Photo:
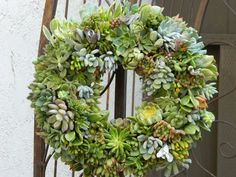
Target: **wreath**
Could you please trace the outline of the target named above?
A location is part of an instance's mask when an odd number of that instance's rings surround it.
[[[114,177],[126,175],[144,176],[149,169],[164,169],[167,177],[173,174],[177,174],[181,168],[188,168],[191,161],[189,157],[189,151],[200,138],[202,129],[210,131],[211,126],[215,118],[213,114],[207,110],[207,100],[211,99],[217,91],[213,80],[217,79],[218,74],[216,64],[213,56],[206,55],[206,51],[196,30],[188,26],[182,19],[177,16],[171,18],[162,14],[163,8],[157,6],[145,5],[140,6],[123,3],[114,3],[106,10],[87,3],[80,11],[81,23],[65,20],[53,19],[50,24],[50,29],[43,28],[44,33],[49,42],[44,49],[44,54],[34,61],[35,69],[34,81],[29,86],[32,91],[29,96],[35,111],[35,118],[40,129],[39,133],[54,151],[54,158],[59,158],[72,169],[76,171],[83,170],[83,176],[97,176]],[[139,75],[143,82],[144,101],[135,110],[135,115],[127,118],[120,118],[108,121],[109,111],[99,109],[99,98],[103,87],[101,83],[103,75],[108,72],[115,72],[119,64],[126,70],[133,70]]]

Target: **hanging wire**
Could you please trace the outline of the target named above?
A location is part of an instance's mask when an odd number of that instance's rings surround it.
[[[48,163],[53,155],[54,155],[55,151],[54,151],[49,155],[48,156],[45,162],[45,166],[47,166]],[[46,170],[46,169],[45,168],[45,170]]]
[[[113,77],[111,80],[110,76],[111,78],[110,73],[108,73],[108,82],[111,82],[110,83],[110,84],[108,83],[107,87],[108,86],[107,90],[106,101],[106,110],[109,110],[109,106],[110,96],[110,85],[113,79],[114,77],[114,75],[111,76]],[[114,74],[114,73],[113,72],[113,74]]]
[[[108,79],[108,83],[100,94],[100,96],[102,96],[110,86],[113,80],[114,80],[114,75],[115,77],[116,72],[113,72],[110,78],[109,74],[110,76],[110,72],[108,75],[109,76]]]

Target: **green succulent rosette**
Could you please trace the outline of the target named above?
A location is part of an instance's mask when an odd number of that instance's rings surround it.
[[[210,131],[211,125],[215,119],[213,114],[207,110],[207,103],[217,91],[214,82],[218,75],[216,64],[214,57],[207,54],[196,30],[190,27],[179,17],[169,17],[162,14],[163,8],[156,6],[144,5],[139,8],[136,4],[132,6],[125,0],[122,4],[114,2],[108,10],[89,4],[85,5],[80,11],[81,19],[80,23],[64,20],[52,19],[49,28],[43,27],[44,33],[49,42],[46,46],[43,55],[34,60],[35,70],[34,79],[30,85],[31,92],[28,98],[32,101],[32,106],[35,111],[35,117],[40,130],[39,134],[54,151],[54,158],[60,159],[76,171],[84,170],[84,176],[95,176],[116,177],[122,175],[131,175],[142,177],[151,169],[164,169],[166,177],[178,173],[180,169],[189,167],[190,162],[189,151],[195,142],[200,139],[202,130]],[[126,70],[134,70],[143,82],[144,101],[135,110],[134,116],[108,121],[109,112],[100,108],[99,103],[100,94],[103,90],[102,77],[105,73],[116,71],[119,64]]]
[[[153,125],[154,123],[159,121],[162,120],[162,111],[158,106],[157,104],[150,102],[143,102],[141,106],[136,108],[136,114],[135,116],[137,119],[138,120],[145,125]]]

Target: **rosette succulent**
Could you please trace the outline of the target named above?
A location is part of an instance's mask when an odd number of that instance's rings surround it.
[[[137,137],[139,142],[141,143],[140,150],[139,150],[144,159],[147,160],[151,158],[155,158],[155,154],[159,148],[160,149],[163,145],[163,144],[161,140],[157,138],[155,138],[151,136],[147,138],[146,139],[145,135],[141,135]]]
[[[145,79],[144,80],[144,87],[143,85],[144,91],[148,94],[146,95],[150,96],[158,90],[162,88],[165,90],[166,90],[170,89],[172,84],[174,80],[174,75],[171,70],[166,64],[164,58],[161,58],[156,60],[156,67],[151,75]]]
[[[124,58],[122,62],[125,68],[129,70],[134,70],[137,66],[140,61],[144,58],[144,54],[137,48],[133,48],[135,49],[129,50],[125,53],[123,55]]]
[[[35,106],[39,107],[41,110],[42,111],[47,111],[48,109],[47,105],[52,101],[53,97],[52,93],[48,90],[44,89],[45,90],[42,90],[38,96],[38,97],[35,103]]]
[[[71,131],[74,129],[74,113],[71,111],[69,111],[66,104],[63,100],[58,99],[53,102],[49,104],[48,105],[49,110],[48,110],[47,114],[49,117],[48,116],[47,121],[54,129],[58,130],[61,130],[62,132]]]
[[[215,118],[214,114],[208,111],[204,110],[203,110],[200,112],[201,118],[204,124],[207,128],[209,130],[212,124],[215,120]]]
[[[153,127],[154,131],[153,132],[153,136],[158,138],[165,142],[168,140],[170,140],[174,138],[176,132],[174,127],[173,127],[169,124],[166,122],[162,120],[161,121],[156,123]]]
[[[168,19],[164,20],[161,22],[157,32],[159,38],[163,40],[165,49],[166,49],[168,52],[170,48],[171,49],[175,51],[176,47],[176,43],[177,39],[181,38],[181,34],[183,30],[183,28],[181,26],[182,24],[178,22],[171,18],[166,18]]]
[[[115,60],[116,60],[114,55],[113,52],[109,51],[107,53],[100,56],[100,57],[104,64],[103,67],[104,70],[111,71],[115,71],[117,67],[117,63],[116,65]]]
[[[159,121],[162,120],[162,110],[158,107],[159,106],[155,104],[150,102],[144,102],[140,107],[136,108],[136,112],[135,116],[142,124],[146,125],[150,125],[154,124],[154,123]]]
[[[196,67],[196,68],[200,68],[200,70],[203,75],[205,80],[207,81],[214,80],[216,79],[218,75],[217,68],[215,64],[215,61],[214,56],[206,55],[198,57],[194,60],[194,63]]]
[[[141,8],[141,15],[140,20],[145,24],[148,26],[157,26],[164,18],[163,14],[162,13],[164,9],[165,8],[162,8],[158,6],[157,6],[146,5]]]
[[[163,116],[165,121],[166,121],[172,126],[176,128],[180,128],[188,122],[188,119],[186,113],[180,110],[175,106],[176,107],[174,107],[170,109],[169,110],[169,111],[164,113]]]
[[[203,42],[199,41],[201,38],[198,34],[196,30],[190,27],[190,28],[185,29],[182,34],[182,39],[185,43],[187,47],[187,50],[193,54],[206,54],[206,49],[205,51]]]
[[[92,88],[88,86],[84,85],[82,85],[78,87],[77,90],[80,98],[86,98],[84,99],[88,98],[91,98],[94,94],[94,92]]]
[[[80,57],[80,60],[84,62],[85,67],[88,67],[88,70],[93,73],[97,68],[101,68],[103,67],[103,63],[101,59],[101,57],[100,59],[97,55],[96,57],[96,54],[99,54],[99,50],[97,49],[93,50],[92,52]]]
[[[120,159],[124,158],[131,149],[131,147],[129,143],[128,144],[129,137],[130,139],[129,131],[126,130],[128,129],[123,129],[123,130],[115,128],[112,126],[111,126],[108,131],[106,131],[104,135],[105,136],[105,140],[107,143],[106,149],[111,149],[111,153],[115,155],[118,159]]]

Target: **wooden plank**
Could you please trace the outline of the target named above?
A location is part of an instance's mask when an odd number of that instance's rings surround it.
[[[45,145],[43,139],[39,137],[36,133],[40,131],[41,130],[37,128],[37,124],[35,119],[34,124],[34,163],[33,176],[36,177],[45,177],[45,168],[44,163],[45,149]],[[56,11],[57,1],[58,0],[46,0],[45,6],[42,23],[40,38],[39,45],[38,54],[39,56],[43,54],[43,49],[47,42],[47,40],[43,34],[42,29],[43,25],[48,26],[51,20],[54,16]]]
[[[231,34],[236,34],[236,1],[234,0],[229,0],[228,3],[229,1],[229,6],[233,9],[228,9],[229,13],[228,11],[229,24],[227,25],[229,25],[228,29],[228,33]]]
[[[206,12],[203,22],[202,31],[204,33],[209,33],[226,34],[227,32],[227,28],[228,20],[227,11],[228,11],[223,2],[223,0],[209,0],[208,6]]]
[[[201,33],[201,35],[203,39],[204,43],[206,43],[206,44],[215,42],[216,43],[236,43],[236,34],[215,34],[205,33]]]
[[[236,59],[235,61],[236,52],[235,48],[228,46],[221,46],[221,56],[220,75],[219,94],[220,96],[230,91],[234,87],[236,86],[236,71],[235,73],[236,65]],[[236,126],[236,121],[235,117],[236,113],[236,90],[229,95],[219,100],[219,120],[224,121],[229,121],[232,125]],[[224,143],[229,143],[234,147],[224,146],[223,150],[224,155],[231,156],[236,154],[235,148],[236,144],[235,134],[236,130],[229,126],[225,124],[219,124],[218,135],[218,148]],[[235,163],[236,165],[236,157],[231,159],[229,158],[225,158],[221,152],[219,148],[218,154],[218,158],[217,160],[218,164],[217,177],[231,177],[235,176],[236,172]]]
[[[127,76],[127,72],[125,71],[124,70],[120,64],[116,72],[115,92],[115,118],[125,118],[126,114],[126,94]]]
[[[45,5],[43,17],[42,22],[40,38],[39,43],[38,54],[39,56],[43,54],[43,49],[47,42],[47,40],[43,33],[42,28],[43,26],[47,26],[48,27],[51,20],[54,18],[56,11],[57,4],[58,0],[46,0]]]
[[[194,27],[198,30],[200,30],[202,25],[203,18],[205,14],[206,9],[208,1],[209,0],[200,0],[200,2],[196,15],[194,23]]]

